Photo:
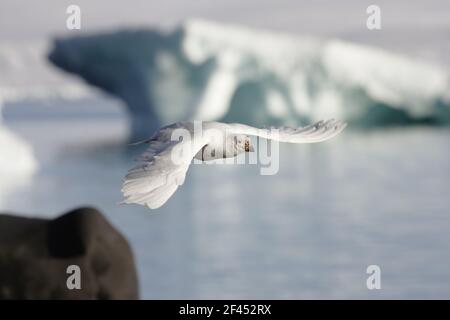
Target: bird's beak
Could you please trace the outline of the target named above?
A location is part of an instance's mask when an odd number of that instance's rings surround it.
[[[249,151],[247,152],[254,152],[255,151],[252,145],[249,146]]]

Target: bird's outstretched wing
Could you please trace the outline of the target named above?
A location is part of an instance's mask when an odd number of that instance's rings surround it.
[[[194,156],[207,142],[205,138],[199,138],[197,142],[186,139],[180,141],[171,141],[171,132],[177,127],[166,127],[161,129],[150,139],[145,142],[149,144],[148,149],[136,160],[140,162],[137,166],[130,170],[124,179],[122,190],[125,199],[121,203],[131,204],[132,203],[144,205],[152,209],[160,208],[173,194],[179,186],[183,184],[188,168]]]
[[[266,139],[277,140],[281,142],[296,143],[314,143],[327,140],[337,135],[348,125],[344,122],[331,119],[332,120],[323,121],[323,120],[307,126],[299,128],[285,127],[276,127],[260,129],[246,125],[237,123],[229,124],[229,129],[232,134],[241,134],[258,136]]]

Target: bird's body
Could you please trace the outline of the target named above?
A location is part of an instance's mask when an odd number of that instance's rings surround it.
[[[150,208],[155,209],[163,205],[184,181],[187,170],[193,158],[205,161],[217,159],[234,157],[241,153],[253,151],[249,135],[259,136],[263,138],[292,143],[314,143],[327,140],[335,136],[345,128],[346,124],[339,121],[329,120],[327,121],[320,121],[312,125],[301,128],[293,128],[285,127],[265,129],[259,129],[241,124],[230,124],[210,121],[178,122],[161,128],[149,139],[142,142],[149,145],[148,149],[137,159],[141,163],[129,171],[124,180],[122,191],[125,198],[124,203],[133,203],[145,205]]]

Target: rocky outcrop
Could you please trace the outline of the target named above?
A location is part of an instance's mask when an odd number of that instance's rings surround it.
[[[100,212],[92,208],[80,208],[69,212],[53,220],[20,217],[15,215],[5,214],[0,214],[0,299],[138,299],[138,286],[137,275],[132,251],[127,241],[121,233],[112,226]],[[75,277],[79,277],[79,287]]]

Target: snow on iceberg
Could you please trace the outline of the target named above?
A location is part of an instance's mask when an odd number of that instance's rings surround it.
[[[54,88],[61,85],[61,81],[45,81],[51,78],[44,76],[49,73],[45,70],[45,65],[42,53],[45,52],[42,45],[28,44],[30,45],[18,44],[8,44],[2,43],[0,46],[0,202],[6,198],[8,194],[12,192],[17,188],[27,183],[35,172],[37,168],[37,162],[34,156],[32,148],[29,144],[10,130],[6,128],[2,121],[2,107],[4,103],[32,98],[40,98],[49,97],[48,92],[55,92]]]
[[[38,165],[31,146],[25,141],[10,130],[2,122],[2,106],[7,103],[26,100],[31,100],[35,101],[53,99],[60,99],[71,100],[93,96],[92,91],[77,79],[69,79],[60,72],[49,67],[46,57],[48,50],[46,42],[36,41],[38,42],[1,42],[0,47],[0,206],[2,200],[6,199],[9,193],[29,182],[36,170]]]
[[[245,122],[253,125],[300,124],[321,118],[336,117],[361,126],[410,123],[414,122],[447,123],[450,119],[449,79],[447,73],[438,67],[379,49],[337,40],[323,40],[310,37],[301,37],[203,21],[196,20],[185,23],[171,32],[156,30],[131,30],[55,40],[49,59],[55,65],[69,72],[79,75],[89,83],[119,97],[127,104],[132,123],[132,140],[150,135],[160,124],[189,119],[216,120]]]
[[[61,73],[49,67],[46,57],[48,50],[48,44],[41,41],[23,43],[19,42],[3,43],[0,44],[0,101],[4,103],[27,100],[54,99],[77,99],[92,96],[91,90],[76,79],[68,78]]]
[[[0,124],[0,181],[4,180],[8,177],[24,176],[28,176],[34,173],[37,167],[37,166],[32,149],[25,141]]]
[[[3,204],[3,200],[7,199],[8,195],[18,188],[28,183],[38,167],[31,147],[24,141],[2,125],[0,120],[0,208]]]

